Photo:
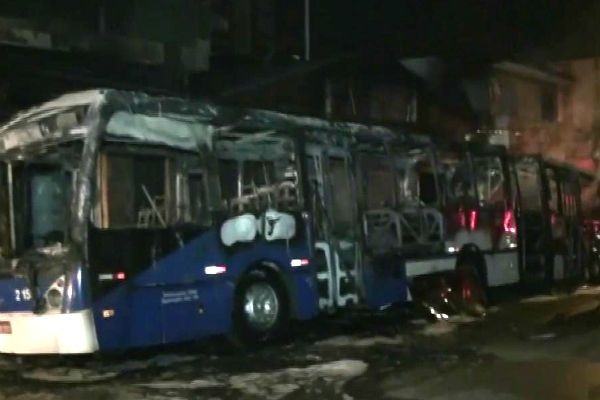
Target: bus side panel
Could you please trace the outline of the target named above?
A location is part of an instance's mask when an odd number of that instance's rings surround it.
[[[135,281],[136,285],[146,286],[162,285],[160,286],[178,285],[203,280],[211,281],[214,277],[205,275],[204,271],[204,267],[212,265],[219,265],[224,263],[225,255],[220,244],[217,231],[212,228],[186,244],[182,247],[177,247],[162,258],[156,261],[155,266],[148,266],[147,272],[140,274]],[[149,270],[153,270],[151,274]]]
[[[161,301],[161,289],[157,287],[145,288],[140,288],[136,287],[130,291],[129,308],[129,330],[126,344],[133,347],[146,346],[150,346],[163,343],[163,336],[164,322],[162,318]],[[126,304],[128,299],[124,299]]]
[[[123,288],[98,302],[94,308],[95,322],[100,350],[113,350],[131,347],[140,347],[179,342],[198,339],[214,334],[226,333],[230,327],[231,299],[232,285],[223,280],[219,285],[214,282],[172,287],[151,287],[137,288],[130,290]]]
[[[308,273],[304,271],[293,272],[292,275],[294,293],[290,294],[295,298],[294,307],[294,317],[299,320],[307,320],[316,317],[319,312],[318,301],[318,290],[312,273]]]
[[[185,285],[171,289],[162,291],[162,313],[161,317],[164,328],[164,343],[170,343],[195,340],[212,335],[225,333],[230,331],[233,290],[233,285],[224,279],[213,282],[199,282],[193,285]]]
[[[225,255],[214,232],[207,232],[167,256],[115,288],[95,302],[94,311],[100,349],[104,350],[178,342],[197,339],[211,335],[227,333],[231,328],[231,321],[235,283],[244,272],[264,261],[274,264],[280,269],[291,297],[293,307],[292,314],[295,319],[306,319],[314,317],[318,312],[317,292],[313,277],[312,266],[294,269],[290,266],[292,257],[307,258],[309,250],[304,246],[288,246],[278,243],[254,242],[234,250],[229,256]],[[204,267],[209,265],[227,265],[227,272],[222,275],[204,275]]]
[[[124,284],[110,294],[95,302],[93,308],[93,314],[99,348],[102,351],[119,349],[129,346],[129,332],[131,313],[129,289]]]
[[[377,258],[372,261],[366,261],[370,264],[365,265],[363,274],[366,302],[368,306],[373,309],[378,309],[394,303],[404,302],[408,300],[408,283],[403,260],[397,256],[389,256],[384,258]]]
[[[206,275],[203,269],[207,266],[228,264],[224,261],[225,256],[216,229],[211,229],[189,242],[183,247],[177,249],[156,263],[151,273],[141,274],[134,283],[139,286],[158,286],[161,290],[157,295],[159,302],[160,321],[163,327],[162,343],[170,343],[196,339],[215,334],[225,333],[230,329],[233,292],[231,283],[229,282],[231,270],[228,266],[228,273],[221,275]],[[131,328],[135,330],[140,327],[135,323]],[[143,338],[143,332],[133,336]]]

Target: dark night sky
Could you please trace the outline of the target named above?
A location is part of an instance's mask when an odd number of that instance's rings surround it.
[[[559,42],[569,35],[577,34],[577,30],[581,29],[581,22],[592,10],[597,11],[600,2],[589,0],[416,0],[392,0],[314,1],[314,20],[317,25],[314,39],[320,43],[327,43],[328,49],[366,47],[373,48],[378,46],[393,47],[399,54],[416,55],[442,54],[460,56],[486,56],[492,54],[499,57],[526,56],[529,51]]]
[[[462,71],[471,62],[475,68],[488,62],[509,58],[519,61],[540,61],[600,54],[600,24],[600,0],[317,0],[310,0],[311,6],[313,61],[359,50],[366,60],[379,60],[374,55],[404,57],[438,55],[459,64]],[[159,88],[164,74],[149,67],[132,68],[122,64],[87,56],[43,52],[0,45],[0,77],[11,83],[14,93],[31,93],[23,88],[38,87],[41,80],[50,92],[83,85],[106,86],[114,85],[112,79],[135,86],[142,82],[146,89],[150,81]],[[290,64],[290,54],[301,54],[303,45],[303,0],[275,0],[284,16],[292,16],[278,21],[277,36],[287,37],[284,42],[292,43],[292,51],[286,48],[280,49],[283,64]],[[243,60],[226,58],[222,61],[213,58],[209,81],[222,69],[223,63],[245,70],[249,68]],[[9,10],[25,12],[23,6],[30,0],[0,0],[0,11],[10,14]],[[217,10],[219,5],[229,4],[234,0],[212,0]],[[252,61],[259,68],[266,64],[260,55]],[[105,0],[107,4],[124,5],[128,0]],[[71,4],[76,0],[56,0],[57,3]],[[94,4],[86,3],[89,8],[101,0],[93,0]],[[233,81],[232,76],[227,76],[228,81]]]
[[[596,0],[310,0],[312,11],[313,33],[313,45],[324,53],[361,48],[392,47],[401,54],[416,55],[445,54],[457,54],[461,55],[499,53],[510,55],[558,41],[581,29],[582,21],[591,14],[600,17],[600,1]],[[36,19],[44,22],[44,13],[49,12],[66,14],[69,18],[94,20],[94,8],[102,2],[117,15],[121,9],[133,0],[89,0],[85,2],[74,0],[35,1],[31,0],[1,0],[0,5],[0,15],[18,16],[37,14]],[[297,44],[302,41],[303,6],[306,0],[272,0],[283,15],[293,16],[279,20],[278,34],[291,36]],[[233,0],[196,0],[211,3],[215,10],[231,7]],[[126,20],[124,29],[130,21]]]

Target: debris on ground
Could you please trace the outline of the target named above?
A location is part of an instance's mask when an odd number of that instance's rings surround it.
[[[188,382],[184,381],[164,381],[141,383],[137,384],[136,386],[153,389],[166,390],[193,390],[207,388],[212,388],[225,386],[223,383],[218,381],[214,378],[205,378],[203,379],[196,379]]]
[[[454,332],[456,329],[456,325],[445,321],[439,321],[434,323],[427,325],[419,332],[421,335],[428,336],[436,336],[445,335]]]
[[[316,346],[343,347],[354,347],[363,348],[378,345],[399,345],[403,344],[405,340],[403,336],[398,335],[391,337],[382,336],[364,337],[364,338],[348,336],[335,336],[315,343]]]
[[[140,383],[136,385],[138,387],[163,391],[175,390],[184,391],[228,387],[241,392],[245,395],[274,400],[280,399],[300,389],[312,386],[319,381],[335,387],[336,391],[340,391],[345,383],[351,379],[362,375],[368,369],[368,364],[360,360],[339,360],[331,362],[311,365],[303,368],[297,368],[293,367],[275,371],[247,373],[229,376],[225,374],[217,377],[207,377],[186,381],[175,380]]]
[[[119,374],[115,372],[100,372],[92,370],[76,368],[53,368],[49,369],[37,368],[32,370],[23,372],[21,376],[26,379],[48,382],[63,383],[91,383],[100,382],[113,379]]]
[[[446,321],[452,323],[469,323],[478,322],[482,320],[482,319],[477,317],[460,313],[462,314],[450,315]]]
[[[600,286],[593,286],[583,285],[576,289],[573,294],[576,295],[600,295]]]
[[[522,300],[519,301],[526,304],[531,303],[541,303],[552,302],[560,300],[564,298],[566,296],[562,295],[538,295],[540,296],[535,296],[522,299]]]
[[[292,393],[302,387],[313,384],[317,381],[323,381],[326,383],[334,385],[336,390],[340,390],[346,382],[365,373],[369,365],[361,360],[350,360],[340,360],[327,363],[313,365],[303,368],[289,368],[277,371],[269,372],[259,372],[236,375],[229,377],[229,383],[231,387],[247,395],[273,400],[278,400]]]
[[[557,336],[555,332],[546,332],[544,333],[534,334],[530,336],[529,337],[530,340],[550,340],[556,338],[556,336]]]

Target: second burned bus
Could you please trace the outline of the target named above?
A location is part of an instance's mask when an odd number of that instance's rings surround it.
[[[516,284],[533,289],[549,289],[557,282],[566,281],[570,282],[581,281],[584,275],[584,264],[580,175],[574,168],[537,155],[523,156],[510,156],[504,147],[469,142],[440,151],[441,165],[447,165],[446,189],[449,197],[460,197],[459,204],[450,215],[448,224],[453,224],[457,232],[455,242],[449,245],[455,249],[461,249],[467,242],[469,247],[476,247],[483,255],[479,262],[487,267],[478,269],[478,280],[486,288]]]

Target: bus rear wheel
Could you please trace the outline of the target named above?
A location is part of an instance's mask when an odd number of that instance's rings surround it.
[[[600,261],[597,256],[593,255],[595,256],[590,257],[590,261],[587,264],[584,269],[584,277],[585,283],[597,284],[600,283]]]
[[[288,301],[283,286],[273,273],[260,270],[254,270],[242,277],[238,284],[235,292],[233,316],[234,332],[234,341],[244,347],[256,346],[264,343],[279,336],[288,319]]]
[[[478,272],[475,261],[472,257],[466,257],[457,264],[456,269],[456,284],[454,285],[455,295],[460,299],[461,309],[468,314],[478,316],[484,316],[488,303],[487,294],[481,278]]]

